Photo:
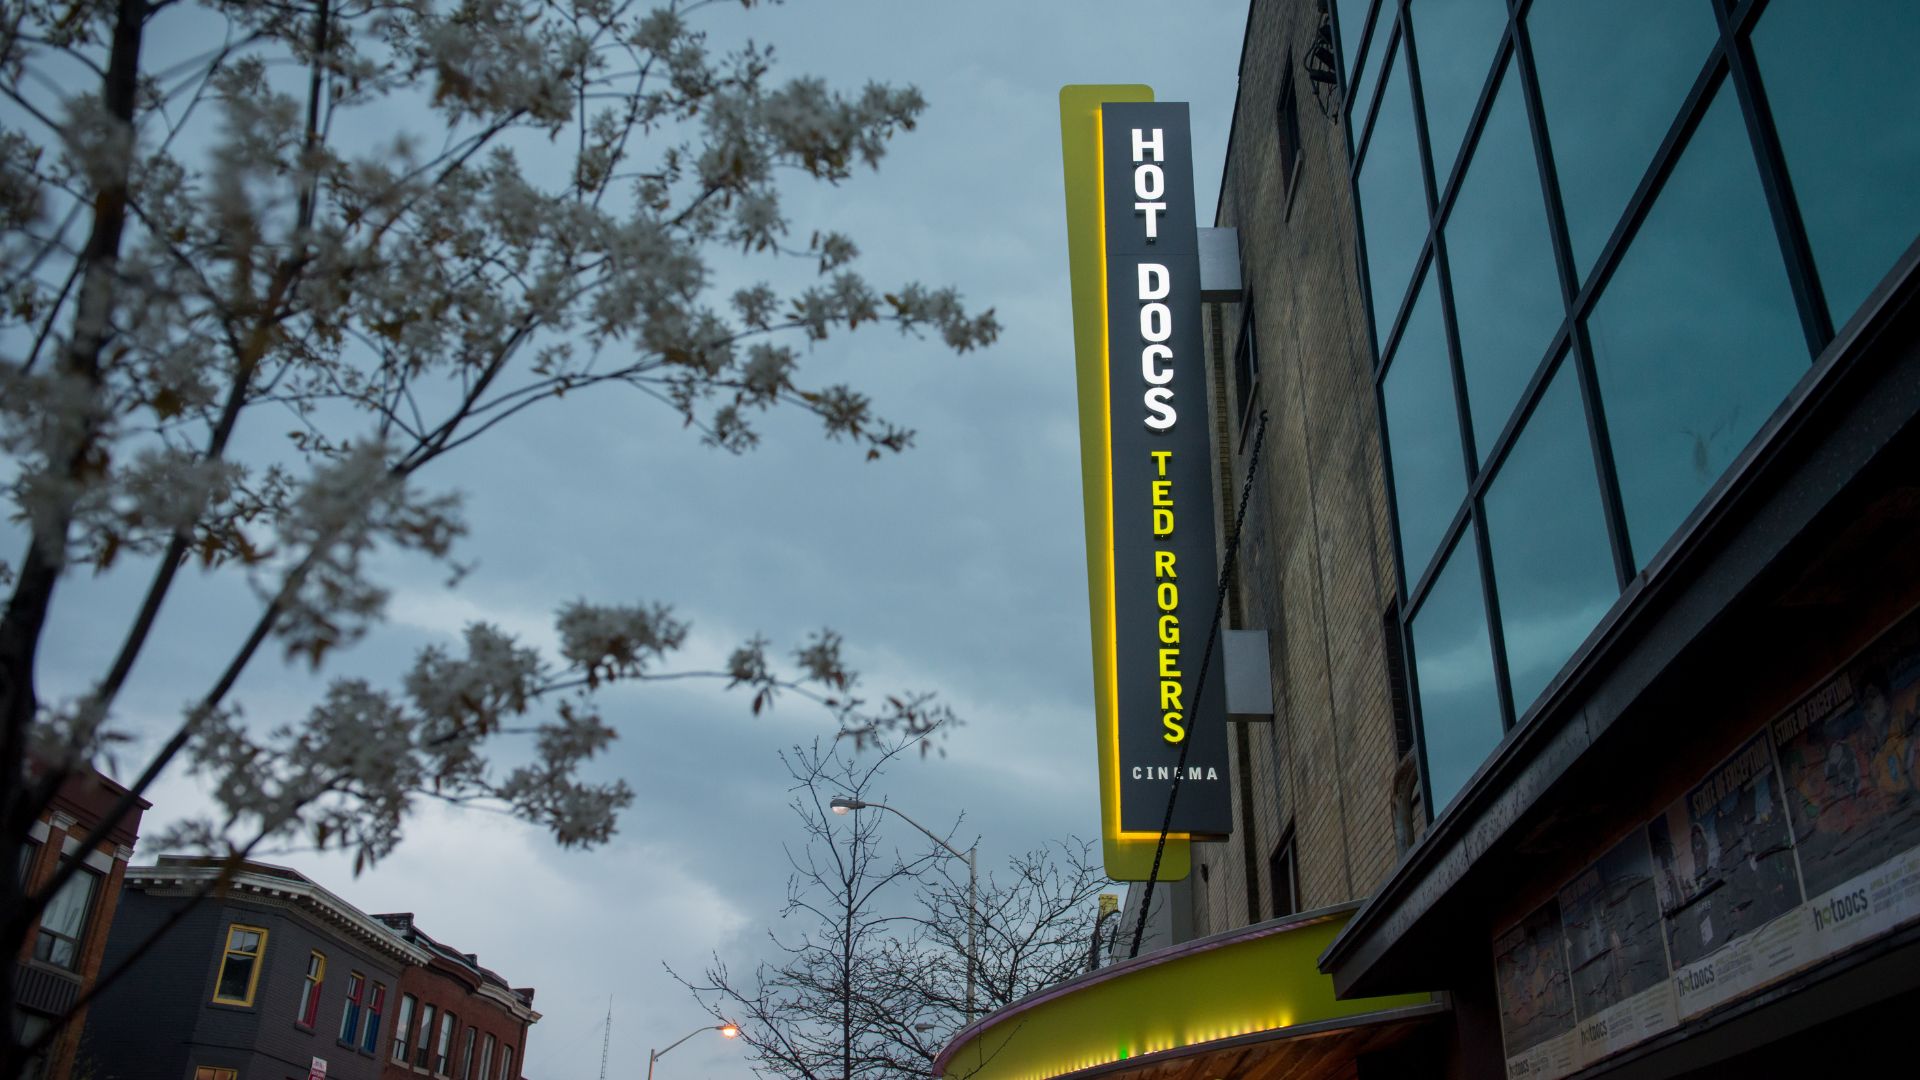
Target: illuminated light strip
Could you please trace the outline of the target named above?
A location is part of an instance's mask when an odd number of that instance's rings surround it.
[[[1444,1011],[1447,1006],[1426,993],[1355,999],[1338,999],[1330,978],[1318,970],[1318,958],[1359,905],[1349,903],[1212,936],[1122,962],[1070,979],[969,1024],[935,1059],[933,1075],[981,1080],[1045,1080],[1140,1058],[1140,1070],[1219,1048],[1307,1037],[1354,1027],[1410,1021]]]
[[[1105,759],[1100,763],[1104,782],[1110,789],[1110,796],[1103,804],[1103,817],[1111,813],[1114,825],[1105,832],[1123,838],[1118,826],[1121,817],[1119,775],[1116,569],[1113,554],[1114,530],[1111,419],[1111,374],[1107,262],[1103,162],[1104,138],[1104,109],[1094,107],[1095,191],[1098,295],[1100,314],[1100,352],[1099,375],[1101,408],[1097,412],[1103,454],[1102,487],[1104,538],[1100,554],[1106,586],[1103,643],[1106,653],[1109,690],[1105,700],[1101,722],[1108,730],[1108,742],[1101,749],[1102,757],[1112,756],[1111,767]]]
[[[1111,396],[1110,315],[1105,237],[1104,168],[1104,109],[1094,109],[1098,183],[1095,188],[1100,228],[1097,233],[1099,252],[1098,267],[1101,320],[1100,349],[1101,400],[1109,406],[1100,410],[1101,437],[1105,455],[1103,486],[1106,541],[1103,552],[1108,586],[1106,591],[1108,671],[1110,689],[1104,721],[1110,733],[1113,762],[1106,775],[1112,791],[1110,804],[1115,821],[1111,834],[1119,839],[1159,843],[1159,831],[1127,831],[1118,827],[1121,814],[1118,707],[1119,698],[1117,662],[1117,572],[1113,556],[1115,541],[1114,530]],[[1168,841],[1192,839],[1189,832],[1168,832]]]
[[[1101,228],[1097,231],[1100,317],[1100,372],[1101,402],[1106,405],[1098,413],[1105,464],[1102,475],[1105,543],[1101,554],[1107,583],[1105,644],[1109,690],[1102,721],[1109,733],[1112,767],[1102,766],[1111,795],[1108,803],[1115,823],[1108,833],[1118,839],[1159,842],[1158,831],[1127,831],[1119,828],[1121,800],[1119,750],[1117,644],[1117,571],[1113,556],[1115,541],[1112,450],[1110,318],[1105,231],[1106,211],[1104,199],[1104,110],[1094,108],[1096,167],[1095,203]],[[1168,840],[1191,840],[1190,832],[1168,832]]]
[[[1060,97],[1072,292],[1077,394],[1080,400],[1083,511],[1086,533],[1096,717],[1103,856],[1108,876],[1116,880],[1146,880],[1160,835],[1157,831],[1120,831],[1121,766],[1118,739],[1117,594],[1112,546],[1115,524],[1113,483],[1110,358],[1107,321],[1103,132],[1103,103],[1154,101],[1152,87],[1135,84],[1063,86]],[[1158,875],[1163,882],[1183,879],[1191,872],[1190,832],[1169,833]]]

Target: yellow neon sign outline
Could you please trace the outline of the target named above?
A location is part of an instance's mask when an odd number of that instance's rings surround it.
[[[1102,723],[1108,728],[1112,760],[1110,767],[1103,761],[1104,782],[1109,786],[1110,798],[1106,801],[1114,820],[1108,834],[1122,840],[1159,842],[1159,831],[1125,831],[1119,825],[1121,807],[1118,712],[1117,635],[1117,570],[1113,558],[1115,526],[1113,505],[1111,391],[1110,320],[1105,232],[1104,177],[1100,168],[1096,168],[1095,200],[1100,227],[1096,232],[1098,248],[1098,277],[1101,320],[1100,347],[1100,379],[1102,408],[1098,410],[1100,432],[1105,458],[1102,475],[1105,540],[1102,551],[1106,578],[1104,646],[1106,650],[1109,691]],[[1097,155],[1104,149],[1104,109],[1094,108],[1095,146]],[[1168,832],[1168,840],[1191,840],[1190,832]]]

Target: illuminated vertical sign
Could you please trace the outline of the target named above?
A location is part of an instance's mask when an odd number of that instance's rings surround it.
[[[1215,602],[1217,571],[1189,121],[1185,104],[1153,103],[1145,86],[1068,86],[1060,93],[1073,295],[1105,864],[1116,881],[1147,877],[1177,770],[1183,775],[1160,878],[1182,879],[1190,866],[1189,840],[1223,836],[1232,829],[1223,694],[1217,671],[1200,699],[1193,697]]]
[[[1231,827],[1223,680],[1215,673],[1197,700],[1194,693],[1216,598],[1218,572],[1212,499],[1212,459],[1201,318],[1198,244],[1188,108],[1185,103],[1105,103],[1100,118],[1106,275],[1109,448],[1113,509],[1112,529],[1121,829],[1159,832],[1176,768],[1184,772],[1171,828],[1194,835],[1225,835]]]

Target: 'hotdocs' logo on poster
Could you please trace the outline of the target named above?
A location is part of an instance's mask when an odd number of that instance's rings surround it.
[[[1828,903],[1812,908],[1815,931],[1824,930],[1831,926],[1868,912],[1870,905],[1867,891],[1863,888],[1853,892],[1831,898]]]

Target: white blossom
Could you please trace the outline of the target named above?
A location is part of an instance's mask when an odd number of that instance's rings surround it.
[[[390,589],[373,571],[383,550],[413,553],[463,575],[456,548],[466,529],[458,493],[434,488],[434,464],[527,409],[599,389],[642,389],[709,444],[737,453],[758,446],[763,412],[800,409],[874,458],[912,443],[855,384],[816,384],[797,341],[822,342],[877,321],[969,351],[997,338],[993,312],[971,313],[953,290],[911,284],[885,293],[858,273],[854,239],[789,217],[785,181],[834,183],[876,163],[926,106],[912,87],[841,88],[811,76],[776,82],[769,48],[712,41],[680,3],[645,12],[607,1],[465,0],[331,8],[323,28],[314,9],[255,0],[182,0],[177,13],[223,30],[184,53],[149,34],[134,82],[116,82],[105,61],[125,5],[20,6],[0,63],[14,108],[0,142],[0,432],[11,514],[31,524],[32,549],[0,562],[0,587],[42,589],[53,571],[104,570],[134,552],[163,601],[181,569],[245,575],[260,598],[259,621],[231,636],[251,643],[221,664],[243,672],[264,640],[315,666],[355,661],[345,650],[385,615]],[[181,713],[188,758],[222,813],[180,825],[171,839],[214,849],[273,840],[353,849],[363,865],[391,852],[418,797],[486,802],[548,827],[561,844],[603,843],[633,795],[624,782],[583,779],[582,768],[638,717],[600,715],[595,695],[608,681],[662,678],[690,632],[667,604],[578,599],[557,611],[558,653],[549,657],[484,623],[421,650],[398,688],[384,689],[344,672],[305,710],[254,718],[218,683]],[[879,730],[926,731],[943,716],[918,693],[863,703],[835,635],[819,634],[778,665],[755,637],[717,674],[751,694],[756,713],[787,692],[818,700],[840,732],[861,741]],[[80,760],[111,749],[119,675],[104,674],[88,695],[48,703],[30,686],[7,686],[45,760]],[[798,266],[736,290],[736,262]],[[50,63],[103,81],[36,77]],[[45,616],[9,647],[32,649]],[[132,628],[128,657],[139,655],[147,630]]]

